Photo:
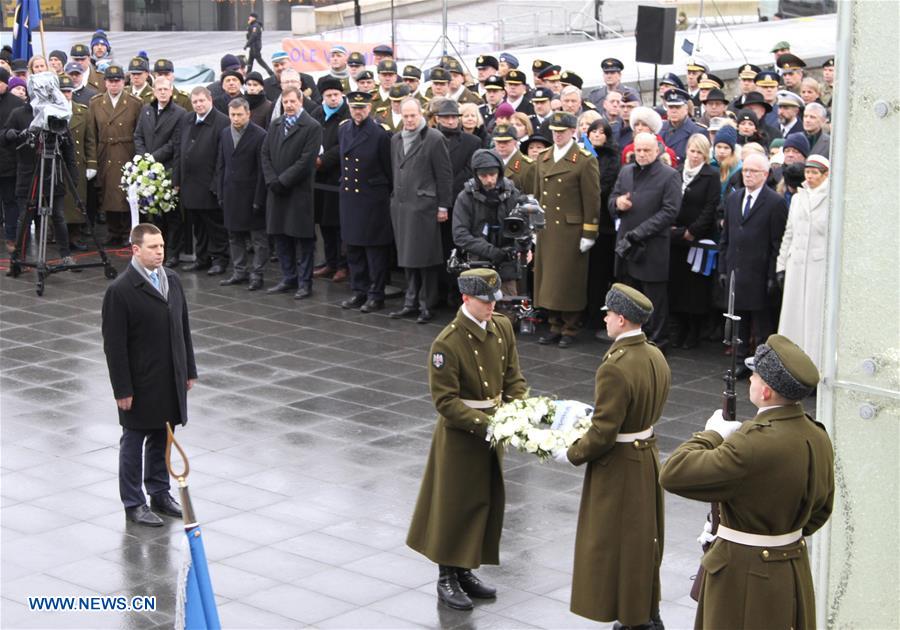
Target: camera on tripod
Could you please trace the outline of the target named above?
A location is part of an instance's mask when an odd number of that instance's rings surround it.
[[[529,249],[535,232],[545,227],[545,212],[533,195],[524,195],[519,201],[511,213],[501,221],[501,237],[514,240],[517,248],[522,251]]]

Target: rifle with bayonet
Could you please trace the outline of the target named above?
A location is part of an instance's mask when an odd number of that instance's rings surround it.
[[[724,316],[725,320],[723,344],[730,347],[731,362],[723,378],[725,385],[722,402],[722,414],[724,419],[730,421],[736,420],[736,393],[735,389],[738,347],[741,341],[738,337],[739,325],[741,317],[735,314],[735,273],[733,269],[729,276],[728,308]],[[708,518],[711,528],[711,534],[715,537],[720,521],[720,508],[718,503],[711,503]],[[704,571],[702,563],[695,576],[690,595],[695,601],[699,601],[700,588]],[[704,553],[708,550],[710,543],[704,543],[702,548]]]

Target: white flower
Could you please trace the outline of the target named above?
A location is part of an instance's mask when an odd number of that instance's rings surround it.
[[[536,441],[527,440],[524,445],[525,451],[529,453],[536,453],[538,449],[538,445]]]

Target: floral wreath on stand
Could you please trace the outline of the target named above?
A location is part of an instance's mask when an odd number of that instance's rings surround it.
[[[148,215],[158,215],[172,211],[177,205],[177,194],[174,189],[171,179],[163,164],[156,161],[150,153],[136,156],[122,167],[123,174],[120,187],[126,194],[132,213],[138,213]]]
[[[486,440],[495,448],[504,448],[510,446],[524,453],[534,454],[542,461],[548,460],[560,449],[567,449],[590,428],[593,410],[591,406],[573,400],[558,401],[545,396],[538,396],[512,401],[499,407],[488,424]]]

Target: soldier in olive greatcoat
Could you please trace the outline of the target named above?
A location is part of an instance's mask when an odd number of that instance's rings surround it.
[[[817,531],[831,517],[834,495],[834,452],[824,427],[803,412],[802,400],[814,391],[820,376],[814,363],[795,343],[781,335],[772,335],[756,350],[750,384],[749,399],[759,410],[753,418],[744,422],[724,420],[719,410],[707,422],[705,429],[677,448],[661,469],[660,484],[668,491],[691,499],[719,503],[720,521],[715,538],[702,560],[704,570],[694,628],[816,628],[815,601],[806,537]]]
[[[472,571],[481,564],[499,564],[499,547],[505,503],[501,452],[496,450],[485,440],[488,421],[501,403],[526,397],[527,385],[519,367],[515,336],[511,322],[505,316],[494,313],[495,301],[500,298],[500,276],[492,269],[473,269],[462,273],[457,281],[464,300],[454,320],[442,330],[432,344],[429,363],[429,381],[433,401],[439,414],[421,487],[406,544],[439,565],[438,598],[451,609],[470,610],[473,606],[470,597],[489,599],[496,596],[496,589],[483,583]]]
[[[570,346],[580,328],[581,313],[587,302],[588,251],[593,245],[599,232],[598,220],[600,208],[599,174],[597,160],[574,141],[576,118],[569,113],[556,112],[551,116],[549,125],[554,137],[554,147],[544,152],[537,160],[535,193],[546,214],[546,227],[538,234],[535,261],[535,279],[534,290],[535,304],[550,311],[550,333],[538,339],[541,344],[558,343],[561,348]]]
[[[658,348],[649,343],[640,328],[654,310],[651,301],[636,289],[616,283],[606,295],[606,325],[609,336],[615,340],[597,370],[595,382],[595,404],[591,428],[566,451],[561,449],[555,455],[557,460],[586,466],[576,536],[571,609],[576,614],[599,621],[618,621],[626,627],[663,628],[659,615],[660,585],[659,571],[663,548],[663,494],[658,482],[659,462],[653,427],[660,417],[670,389],[671,373],[665,358]]]

